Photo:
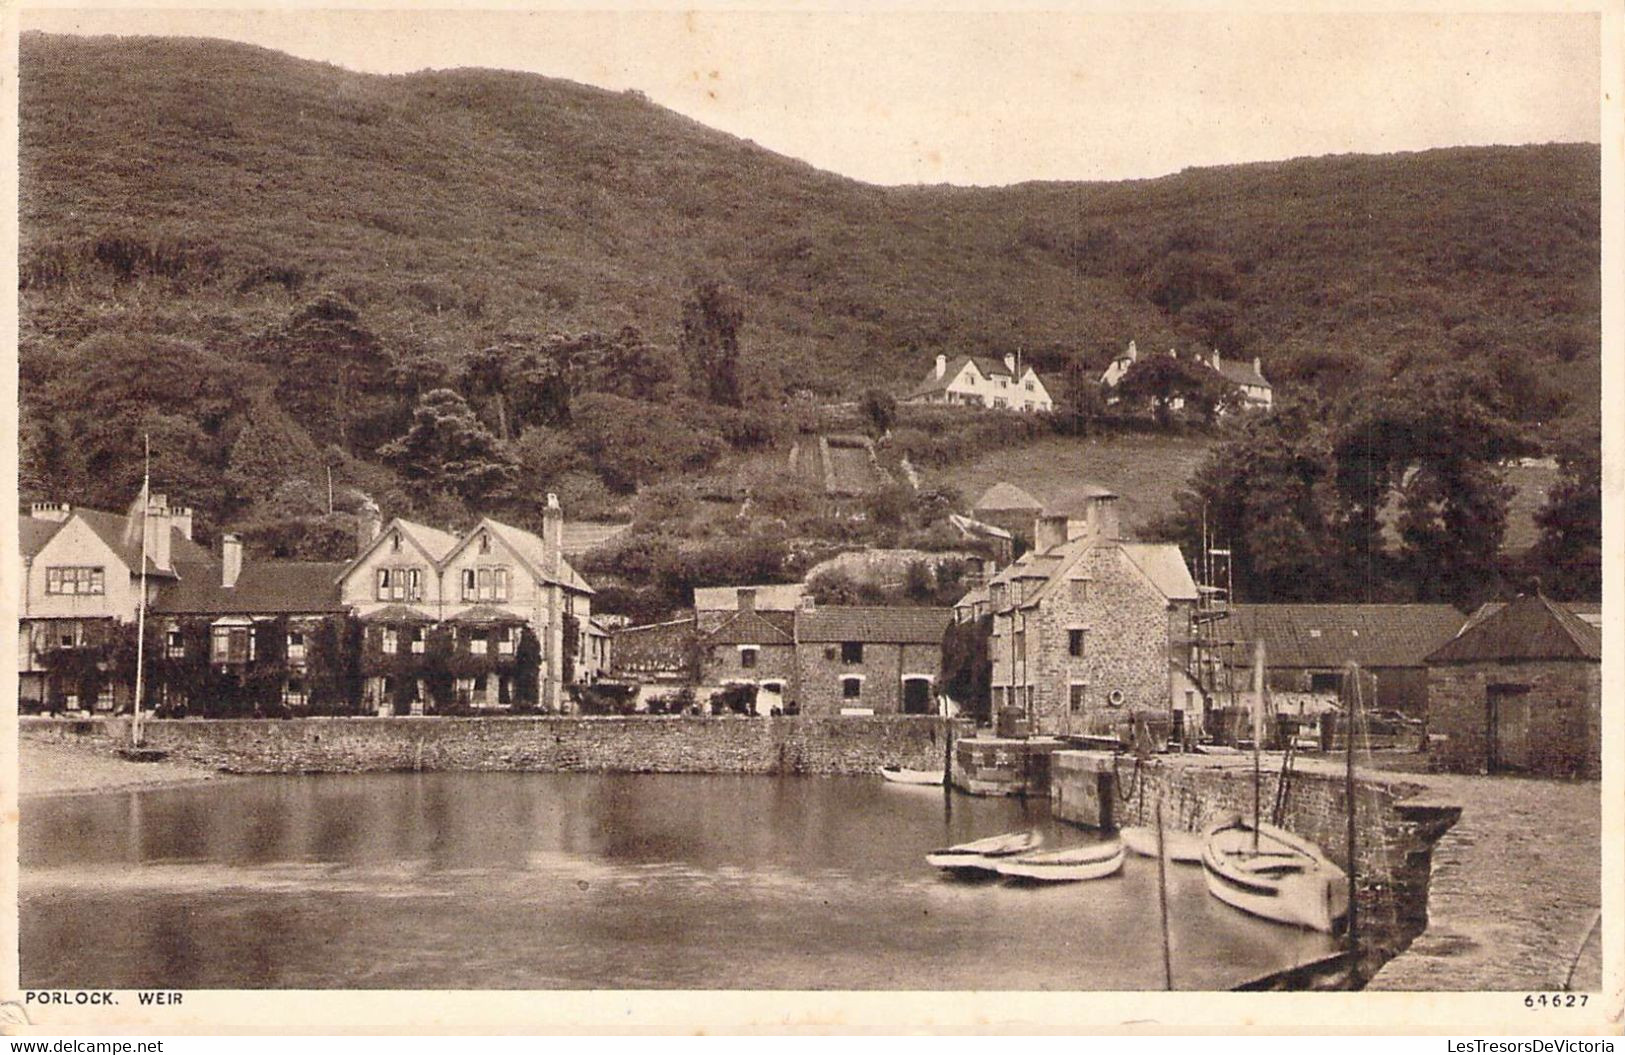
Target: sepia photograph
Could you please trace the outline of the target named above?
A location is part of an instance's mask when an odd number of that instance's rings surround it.
[[[27,5],[15,11],[16,529],[1,572],[17,621],[12,761],[16,957],[4,1028],[98,1021],[166,1033],[217,1020],[226,994],[260,994],[258,1028],[276,1033],[279,991],[313,992],[337,1029],[369,994],[516,994],[545,993],[924,994],[1197,994],[1342,994],[1338,1020],[1359,1024],[1385,994],[1502,994],[1492,1016],[1616,1033],[1621,1005],[1617,790],[1619,719],[1616,544],[1604,547],[1604,373],[1620,363],[1603,234],[1618,235],[1618,30],[1600,11],[1114,10],[1066,8],[180,9]]]

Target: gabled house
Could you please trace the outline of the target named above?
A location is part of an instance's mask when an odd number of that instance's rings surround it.
[[[19,695],[22,705],[108,710],[128,705],[131,688],[112,675],[111,651],[122,626],[135,621],[141,592],[143,543],[147,554],[145,578],[148,604],[156,599],[163,584],[177,580],[177,563],[211,563],[209,552],[192,541],[192,510],[170,504],[164,494],[152,494],[144,508],[139,496],[124,515],[52,502],[34,503],[18,523],[22,570],[19,615]]]
[[[543,536],[486,517],[460,537],[399,518],[384,526],[337,578],[342,602],[367,625],[367,700],[374,706],[421,713],[431,692],[430,672],[453,678],[450,690],[458,704],[476,708],[500,706],[516,701],[521,642],[527,628],[536,635],[540,648],[540,705],[548,711],[566,707],[564,684],[591,681],[603,667],[591,661],[591,588],[562,556],[562,512],[551,494],[543,515]],[[442,671],[429,662],[434,654]]]
[[[1554,776],[1600,777],[1602,730],[1601,703],[1602,643],[1601,629],[1536,590],[1485,614],[1428,655],[1429,731],[1442,739],[1434,748],[1435,764],[1444,769],[1471,772],[1513,772]]]
[[[909,403],[980,406],[997,409],[1009,409],[1032,412],[1053,410],[1053,401],[1043,381],[1031,367],[1020,364],[1016,355],[1005,355],[1003,359],[987,356],[960,355],[952,357],[938,355],[933,369],[902,400]]]
[[[1224,359],[1215,348],[1205,357],[1199,354],[1195,356],[1197,362],[1214,371],[1238,390],[1240,406],[1249,409],[1269,410],[1273,404],[1273,387],[1262,373],[1261,357],[1254,357],[1251,362]],[[1127,348],[1109,363],[1100,379],[1107,403],[1115,403],[1118,397],[1113,393],[1117,386],[1140,358],[1136,343],[1131,340]],[[1184,401],[1176,397],[1170,403],[1170,409],[1180,410]],[[1179,354],[1170,348],[1169,355],[1173,356]]]
[[[988,488],[976,501],[971,510],[973,517],[979,521],[995,525],[1009,532],[1014,540],[1018,540],[1023,548],[1031,547],[1033,524],[1044,508],[1040,500],[1021,488],[1006,481],[999,481]]]
[[[1074,511],[1047,510],[1034,524],[1034,548],[990,581],[988,607],[992,615],[992,703],[995,714],[1012,708],[1024,716],[1032,732],[1043,734],[1121,734],[1138,716],[1170,720],[1175,734],[1200,723],[1202,699],[1190,675],[1190,619],[1199,595],[1176,545],[1132,542],[1120,538],[1115,495],[1099,490],[1080,499]]]

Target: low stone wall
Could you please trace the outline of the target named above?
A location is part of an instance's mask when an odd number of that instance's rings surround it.
[[[961,791],[980,796],[1049,796],[1051,784],[1049,759],[1066,745],[1053,738],[1008,739],[979,736],[958,738],[955,743],[950,774],[952,784]]]
[[[1051,755],[1051,808],[1056,817],[1097,827],[1155,826],[1157,803],[1162,802],[1164,824],[1170,829],[1197,832],[1234,814],[1251,817],[1255,806],[1252,761],[1246,756],[1161,755],[1138,762],[1130,756],[1093,751],[1068,751]],[[1356,875],[1363,932],[1361,947],[1363,978],[1407,946],[1427,925],[1426,907],[1432,847],[1460,816],[1460,807],[1422,799],[1423,786],[1398,775],[1363,771],[1355,782]],[[1290,776],[1279,825],[1319,846],[1333,862],[1346,869],[1348,798],[1344,775],[1336,763],[1318,760],[1299,760]],[[1262,818],[1273,820],[1281,767],[1279,754],[1262,766],[1258,794]]]
[[[949,740],[970,731],[970,724],[935,717],[882,716],[830,718],[550,717],[474,718],[313,718],[282,720],[148,720],[143,723],[143,743],[179,759],[240,773],[351,772],[383,770],[501,770],[717,773],[868,774],[883,766],[940,770],[949,752]],[[86,720],[23,718],[21,736],[60,741],[128,739],[128,719]]]

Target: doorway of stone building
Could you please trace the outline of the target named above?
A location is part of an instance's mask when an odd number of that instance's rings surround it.
[[[1487,768],[1489,772],[1519,772],[1529,769],[1531,750],[1529,685],[1491,684],[1486,687],[1487,749]]]
[[[932,696],[931,679],[927,677],[904,677],[903,682],[903,714],[934,714],[936,710]]]

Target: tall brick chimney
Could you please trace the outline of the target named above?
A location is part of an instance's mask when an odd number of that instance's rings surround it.
[[[1069,517],[1063,514],[1053,514],[1041,512],[1035,517],[1033,533],[1034,544],[1032,549],[1037,553],[1042,554],[1069,541]]]
[[[239,579],[242,567],[243,556],[241,539],[235,534],[227,533],[222,536],[221,547],[221,583],[224,588],[232,588]]]
[[[172,555],[172,534],[173,520],[165,493],[150,494],[142,520],[147,555],[152,564],[160,570],[169,571],[173,570]]]
[[[939,353],[936,357],[935,375],[939,380],[945,376],[947,363],[947,356]]]
[[[382,520],[380,508],[369,498],[357,514],[356,553],[358,557],[371,546],[381,532]]]
[[[737,589],[737,610],[741,613],[753,613],[756,608],[756,598],[757,592],[754,587],[742,587]]]

